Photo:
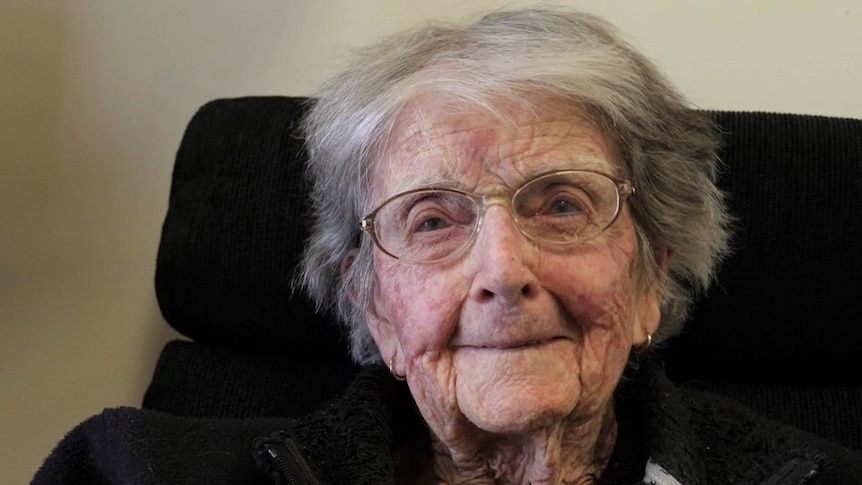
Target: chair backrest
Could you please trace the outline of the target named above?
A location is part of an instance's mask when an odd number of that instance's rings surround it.
[[[303,143],[296,130],[306,106],[303,98],[255,97],[212,101],[200,108],[188,125],[176,157],[169,202],[158,253],[155,282],[157,296],[163,316],[170,325],[195,343],[176,341],[164,348],[144,401],[144,407],[189,416],[233,417],[298,415],[319,404],[345,385],[356,370],[348,357],[346,339],[329,316],[318,313],[302,291],[294,289],[294,272],[308,232]]]
[[[668,346],[665,355],[671,377],[680,382],[731,396],[763,412],[859,450],[862,444],[862,250],[862,120],[769,113],[718,112],[714,116],[725,140],[721,154],[725,167],[718,183],[728,193],[730,208],[737,220],[733,255],[722,265],[716,285],[698,302],[683,335]]]
[[[156,290],[164,317],[172,326],[195,342],[171,342],[163,353],[144,403],[145,407],[191,416],[243,416],[294,415],[314,407],[338,390],[356,371],[347,358],[345,338],[329,316],[318,314],[303,293],[292,286],[294,270],[307,235],[307,188],[303,170],[305,154],[296,126],[306,107],[304,98],[254,97],[217,100],[203,106],[190,122],[179,149],[157,263]],[[724,135],[722,186],[729,194],[730,208],[738,220],[734,254],[723,265],[717,285],[697,303],[686,332],[665,350],[669,372],[676,380],[730,394],[761,409],[788,401],[781,396],[801,392],[790,410],[776,416],[862,450],[862,319],[859,315],[862,285],[862,121],[798,115],[718,112],[714,116]],[[834,406],[857,406],[843,412],[850,431],[834,430]],[[814,402],[827,405],[819,411],[809,409]]]
[[[731,212],[737,219],[733,255],[722,265],[717,284],[698,302],[685,335],[672,347],[673,357],[686,361],[676,369],[681,378],[800,384],[862,384],[862,256],[862,120],[782,114],[724,112],[714,114],[724,139],[721,156],[725,165],[718,184],[728,193]]]

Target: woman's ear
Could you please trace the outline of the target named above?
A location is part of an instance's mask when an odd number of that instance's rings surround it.
[[[340,269],[340,274],[343,281],[351,281],[345,277],[358,257],[359,249],[355,248],[350,250],[341,260]],[[357,299],[356,290],[352,285],[346,289],[349,296],[354,305],[357,304]]]
[[[380,287],[375,283],[368,310],[366,312],[366,323],[382,357],[387,364],[390,365],[390,370],[399,375],[404,375],[404,371],[400,371],[403,367],[403,361],[398,361],[403,355],[400,341],[395,323],[389,316],[377,290]]]
[[[661,318],[661,304],[664,287],[672,254],[669,248],[662,246],[654,250],[654,256],[658,271],[657,278],[647,287],[640,289],[640,306],[633,330],[633,345],[640,345],[647,341],[648,335],[652,336],[657,332]]]
[[[400,344],[395,327],[384,308],[378,291],[379,287],[375,278],[371,292],[371,299],[365,313],[365,321],[382,357],[387,361],[399,355]],[[357,259],[359,253],[359,249],[352,249],[341,261],[340,271],[343,279]],[[351,301],[356,305],[359,301],[357,289],[351,286],[347,290]],[[400,368],[397,362],[393,362],[393,366]]]
[[[672,251],[663,245],[654,252],[655,260],[659,270],[658,279],[658,283],[660,287],[664,287],[666,281],[670,263],[672,256]]]

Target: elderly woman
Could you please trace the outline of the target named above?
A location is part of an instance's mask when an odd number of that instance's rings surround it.
[[[841,448],[716,398],[675,389],[649,349],[680,331],[693,294],[709,285],[716,265],[727,250],[728,222],[722,195],[716,187],[716,139],[708,117],[692,109],[647,60],[624,42],[608,24],[590,15],[556,10],[496,12],[464,27],[428,27],[391,38],[358,54],[352,65],[326,85],[306,121],[313,194],[313,231],[304,257],[303,283],[321,306],[333,306],[351,334],[353,358],[364,366],[350,386],[326,406],[298,419],[196,420],[126,409],[110,410],[81,424],[61,443],[34,479],[36,485],[62,483],[517,484],[749,484],[800,485],[861,483],[860,460]]]
[[[304,262],[304,284],[320,305],[334,305],[352,335],[352,355],[361,365],[386,364],[394,379],[405,381],[428,430],[427,440],[415,432],[395,453],[395,477],[378,475],[371,466],[362,483],[630,483],[792,483],[825,478],[826,461],[798,458],[815,446],[803,436],[736,411],[678,394],[643,351],[679,332],[693,295],[706,287],[727,248],[728,222],[722,195],[714,184],[717,170],[716,140],[708,117],[693,110],[665,78],[606,23],[590,15],[553,10],[496,12],[464,27],[429,27],[392,37],[358,54],[353,63],[324,87],[306,122],[313,185],[314,227]]]

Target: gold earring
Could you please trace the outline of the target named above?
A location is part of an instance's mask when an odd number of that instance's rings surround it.
[[[650,347],[652,343],[653,338],[651,333],[646,332],[646,339],[645,343],[639,345],[633,348],[632,352],[636,355],[643,355]]]
[[[393,367],[394,363],[394,355],[389,361],[389,370],[390,372],[396,380],[401,381],[405,381],[406,377],[407,376],[400,375],[395,372]]]

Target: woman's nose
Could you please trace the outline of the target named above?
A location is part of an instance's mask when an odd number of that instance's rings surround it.
[[[495,204],[487,208],[481,228],[469,256],[473,279],[471,289],[471,296],[480,300],[500,299],[508,303],[514,303],[523,298],[529,298],[537,294],[539,283],[534,272],[539,250],[536,244],[521,233],[507,207],[500,204]]]

